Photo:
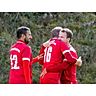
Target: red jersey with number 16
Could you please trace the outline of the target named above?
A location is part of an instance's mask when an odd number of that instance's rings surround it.
[[[28,60],[30,62],[29,66],[30,66],[29,70],[30,68],[30,74],[32,74],[31,64],[32,60],[32,53],[31,48],[22,41],[18,40],[16,43],[16,44],[13,45],[10,50],[10,66],[11,66],[10,70],[9,83],[12,84],[26,84],[26,81],[24,76],[23,63],[21,63],[25,60]],[[32,78],[32,75],[30,75],[30,78]]]
[[[46,49],[40,50],[40,52],[44,52],[44,61],[42,63],[44,62],[42,72],[43,70],[43,69],[51,65],[61,64],[63,61],[64,55],[63,54],[66,50],[70,49],[69,48],[65,43],[58,39],[54,39],[54,38],[50,40],[50,46],[45,48]],[[60,83],[60,73],[59,72],[53,73],[54,72],[50,72],[46,74],[43,78],[41,76],[40,81],[40,83],[47,84],[56,84]]]

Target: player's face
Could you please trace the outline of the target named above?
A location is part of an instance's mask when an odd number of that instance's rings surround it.
[[[62,32],[62,30],[59,34],[59,37],[63,42],[67,42],[67,36],[66,32]]]
[[[31,32],[29,31],[27,31],[24,41],[27,45],[28,44],[32,38]]]

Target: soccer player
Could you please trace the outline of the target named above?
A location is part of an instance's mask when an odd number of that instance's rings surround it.
[[[17,37],[18,39],[16,43],[11,46],[10,53],[10,71],[9,80],[9,84],[31,84],[32,82],[32,70],[31,66],[32,68],[32,63],[33,63],[37,62],[40,58],[38,55],[36,58],[32,59],[32,53],[31,49],[32,50],[30,46],[28,46],[28,44],[32,38],[30,29],[28,27],[22,26],[23,27],[19,27],[17,30]]]
[[[50,46],[46,47],[45,49],[44,46],[41,48],[40,53],[44,53],[44,61],[43,61],[39,63],[43,64],[42,73],[48,66],[52,65],[55,66],[59,64],[62,64],[64,56],[68,61],[69,62],[76,63],[77,60],[78,59],[74,57],[69,53],[66,51],[69,50],[69,46],[61,40],[60,41],[59,37],[62,32],[61,33],[62,28],[60,27],[56,27],[52,30],[51,34],[52,32],[52,38],[49,40]],[[44,75],[43,76],[41,72],[40,80],[40,83],[43,84],[60,84],[60,82],[61,72],[48,72]]]
[[[64,59],[63,63],[62,64],[54,65],[55,66],[51,65],[47,67],[46,68],[42,74],[44,75],[48,72],[58,72],[62,71],[61,76],[61,84],[77,84],[76,73],[76,66],[81,66],[82,65],[82,61],[81,58],[77,59],[79,61],[76,63],[72,63],[71,61],[71,63],[66,60],[68,59]],[[71,39],[73,36],[73,34],[71,30],[67,28],[65,28],[61,31],[64,33],[60,33],[59,38],[60,36],[60,39],[66,43],[69,47],[69,50],[67,50],[66,49],[65,54],[70,53],[71,53],[72,56],[76,58],[78,58],[76,50],[74,49],[70,43]],[[48,43],[47,45],[49,46]]]
[[[78,58],[78,62],[80,59],[80,63],[70,63],[67,61],[66,61],[68,64],[68,68],[66,68],[66,69],[62,71],[61,78],[61,83],[64,84],[77,84],[78,82],[76,76],[76,68],[77,66],[81,66],[82,65],[82,61],[80,56],[79,59],[76,51],[70,43],[71,39],[73,36],[73,34],[71,30],[67,28],[65,28],[62,30],[64,38],[62,38],[62,42],[63,40],[66,44],[67,42],[68,47],[69,45],[69,50],[65,52],[67,53],[70,52],[71,53],[73,57]]]

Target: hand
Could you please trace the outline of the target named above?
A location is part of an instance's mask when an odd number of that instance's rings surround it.
[[[47,72],[46,69],[47,68],[45,68],[40,75],[40,77],[42,77],[43,78]]]
[[[49,39],[48,41],[47,41],[44,43],[43,44],[44,47],[48,47],[52,44],[56,45],[55,40],[50,41]]]
[[[45,47],[49,47],[50,45],[49,41],[51,40],[49,40],[43,43],[44,48]]]
[[[41,54],[37,56],[38,60],[42,59],[44,55],[44,53]]]
[[[77,66],[81,66],[82,64],[81,55],[77,60],[77,62],[75,63]]]

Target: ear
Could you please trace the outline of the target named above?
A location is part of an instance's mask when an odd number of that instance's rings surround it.
[[[67,38],[68,42],[70,42],[70,38]]]
[[[24,38],[26,36],[23,34],[20,36]]]

